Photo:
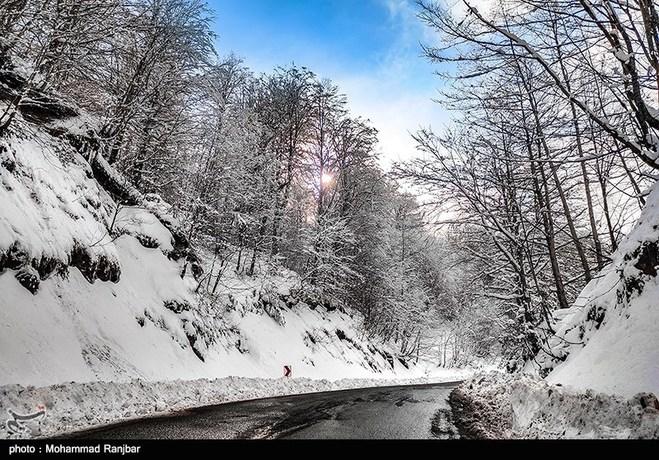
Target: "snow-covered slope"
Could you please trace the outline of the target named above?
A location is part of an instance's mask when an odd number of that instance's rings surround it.
[[[0,384],[49,385],[65,382],[124,381],[138,378],[149,381],[224,377],[234,375],[250,377],[282,377],[284,365],[292,365],[294,376],[331,379],[365,377],[411,377],[424,374],[425,367],[410,368],[394,357],[386,345],[361,336],[361,316],[348,309],[328,311],[322,307],[312,308],[290,293],[298,278],[282,268],[277,274],[248,277],[230,273],[224,275],[218,295],[201,297],[194,293],[197,283],[190,269],[182,270],[187,259],[175,256],[174,237],[162,223],[168,206],[156,196],[147,196],[143,207],[121,206],[98,184],[88,163],[63,137],[54,137],[39,126],[19,120],[13,134],[0,140]]]
[[[559,383],[582,389],[588,388],[603,392],[620,394],[629,397],[639,392],[652,392],[659,394],[659,282],[657,275],[659,265],[659,187],[655,186],[647,199],[647,204],[635,228],[622,243],[612,258],[612,263],[594,280],[585,288],[575,305],[563,313],[563,318],[557,326],[557,334],[551,343],[551,353],[541,353],[537,359],[549,383]]]

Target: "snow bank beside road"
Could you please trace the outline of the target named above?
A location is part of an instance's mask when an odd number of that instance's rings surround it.
[[[452,394],[450,399],[454,414],[454,420],[463,436],[479,438],[616,438],[620,439],[659,438],[659,404],[652,394],[640,393],[629,399],[588,391],[582,392],[569,388],[548,384],[544,381],[527,375],[510,375],[496,372],[477,376],[461,384]]]
[[[286,395],[369,387],[447,382],[469,377],[469,371],[442,370],[437,369],[432,377],[409,379],[345,379],[333,381],[303,378],[287,379],[274,379],[229,377],[211,380],[201,379],[190,381],[147,382],[138,379],[130,382],[106,382],[72,383],[37,388],[18,385],[0,385],[0,414],[9,418],[0,425],[0,438],[16,438],[47,437],[140,417],[159,415],[194,407],[251,399]],[[15,432],[7,422],[12,419],[10,412],[22,415],[32,414],[44,409],[46,414],[24,424],[25,431]]]

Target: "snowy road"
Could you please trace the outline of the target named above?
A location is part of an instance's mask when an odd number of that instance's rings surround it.
[[[169,416],[136,421],[79,434],[76,438],[113,439],[164,439],[291,438],[304,439],[327,438],[367,438],[372,439],[417,438],[444,439],[457,437],[457,431],[450,421],[450,409],[447,402],[448,394],[458,383],[370,388],[280,397],[210,406],[182,412]]]

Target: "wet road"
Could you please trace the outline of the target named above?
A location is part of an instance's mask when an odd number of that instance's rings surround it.
[[[177,413],[169,416],[139,420],[78,434],[76,439],[225,439],[280,438],[313,439],[444,439],[458,438],[457,431],[451,422],[451,415],[447,400],[449,393],[458,383],[371,388],[308,394],[247,401],[204,407]]]

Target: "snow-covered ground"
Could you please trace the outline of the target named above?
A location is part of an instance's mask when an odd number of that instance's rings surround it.
[[[659,279],[656,274],[659,267],[659,187],[655,186],[647,198],[647,204],[637,224],[612,256],[612,262],[584,290],[570,309],[556,311],[556,334],[550,341],[548,350],[542,352],[520,373],[513,375],[498,373],[481,374],[465,382],[450,396],[455,418],[465,435],[482,438],[659,438],[659,403],[655,395],[659,393]]]
[[[616,438],[620,439],[659,438],[659,403],[652,395],[641,393],[628,398],[590,391],[582,391],[550,384],[541,379],[527,375],[514,375],[492,372],[478,375],[464,382],[451,397],[452,405],[460,408],[458,419],[464,423],[462,427],[474,436],[485,438]]]
[[[0,384],[17,383],[40,386],[64,382],[125,381],[138,378],[150,381],[223,377],[233,375],[273,378],[282,376],[284,365],[292,365],[295,377],[325,378],[423,377],[428,369],[423,366],[404,366],[402,362],[393,358],[389,347],[362,336],[360,315],[349,310],[326,311],[322,306],[314,310],[302,303],[290,308],[282,304],[265,310],[259,302],[272,284],[261,285],[263,278],[239,279],[227,277],[228,286],[214,305],[199,304],[178,274],[178,265],[169,260],[157,249],[144,248],[131,236],[124,234],[113,243],[122,267],[122,278],[116,283],[97,281],[91,284],[75,269],[71,269],[66,279],[55,276],[41,282],[35,295],[23,288],[9,270],[0,275],[0,289],[3,293],[0,312],[2,359],[0,363]],[[287,289],[286,280],[282,278],[276,292]],[[178,302],[168,308],[164,302]]]
[[[401,383],[456,380],[470,376],[470,371],[443,370],[423,361],[413,364],[397,358],[391,345],[365,335],[360,314],[348,307],[331,310],[306,303],[296,292],[300,278],[281,267],[262,267],[254,277],[225,270],[214,294],[199,294],[192,269],[183,270],[186,259],[172,256],[176,251],[168,205],[152,195],[140,206],[121,206],[97,182],[87,161],[66,142],[33,125],[24,124],[21,132],[0,140],[0,414],[28,414],[45,408],[34,433],[47,435],[123,419],[189,407],[255,397]],[[659,333],[659,295],[657,243],[659,239],[659,188],[655,187],[639,222],[614,255],[611,265],[585,289],[576,305],[562,312],[549,352],[536,357],[546,383],[529,376],[487,378],[469,385],[482,407],[489,403],[501,417],[494,421],[506,436],[628,437],[657,436],[655,409],[641,407],[653,398],[637,396],[642,392],[659,392]],[[214,277],[212,257],[200,250],[202,264]],[[282,379],[284,365],[292,367],[294,379]],[[10,436],[7,423],[0,428],[0,437]]]

